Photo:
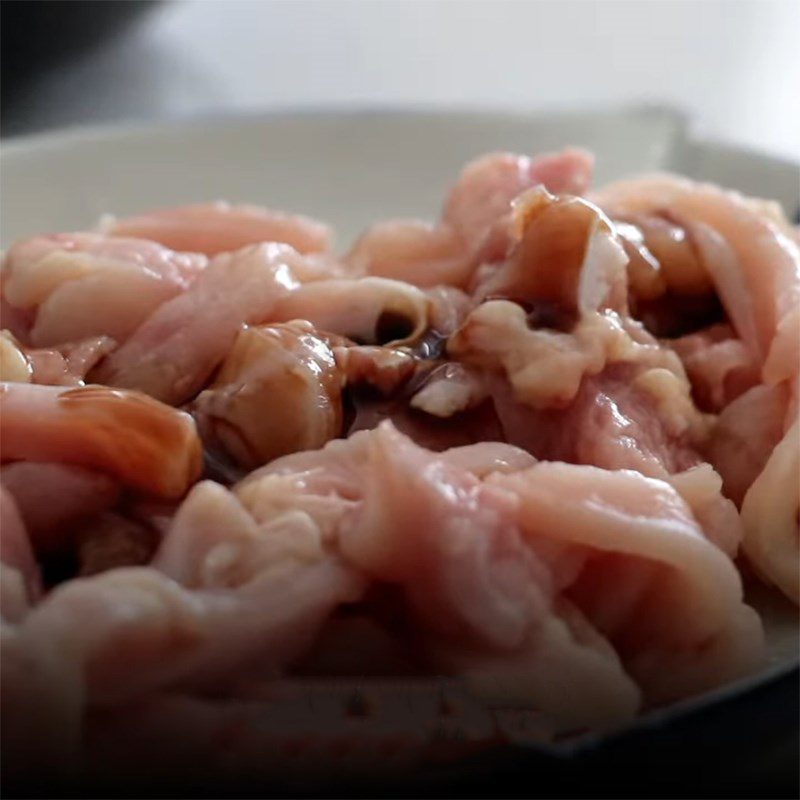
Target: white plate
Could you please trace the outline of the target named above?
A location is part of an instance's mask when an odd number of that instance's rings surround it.
[[[460,112],[400,112],[372,111],[289,113],[267,116],[196,120],[142,128],[102,128],[70,131],[12,140],[2,147],[0,183],[3,197],[1,239],[5,247],[16,237],[44,231],[77,229],[92,225],[102,213],[127,214],[158,206],[218,199],[257,203],[319,216],[335,225],[342,246],[370,221],[389,216],[435,216],[446,187],[464,162],[481,153],[501,149],[531,153],[571,144],[586,146],[597,154],[597,182],[644,170],[670,169],[780,200],[791,214],[795,212],[800,169],[787,162],[739,150],[690,140],[683,116],[667,109],[653,108],[617,112],[537,115]]]
[[[501,149],[530,153],[572,145],[586,146],[597,155],[597,183],[644,170],[669,169],[780,201],[791,215],[798,209],[799,166],[779,159],[690,139],[684,116],[665,108],[644,108],[616,112],[543,115],[414,111],[325,111],[193,120],[149,127],[82,129],[13,140],[3,146],[0,162],[0,187],[2,191],[2,244],[6,247],[17,237],[40,232],[87,228],[105,213],[128,214],[159,206],[218,199],[255,203],[311,214],[334,224],[342,246],[372,221],[391,216],[435,217],[446,188],[465,161],[484,152]],[[770,595],[765,601],[760,595],[755,602],[767,617],[773,667],[798,661],[798,629],[796,612],[789,605]]]

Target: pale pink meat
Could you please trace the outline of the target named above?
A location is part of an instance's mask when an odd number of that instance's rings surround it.
[[[73,388],[40,386],[17,383],[1,383],[0,388],[0,432],[3,461],[55,462],[85,467],[109,475],[121,483],[143,492],[169,498],[181,497],[200,472],[201,449],[194,423],[189,415],[166,406],[138,392],[114,390],[104,386],[89,386]]]
[[[73,233],[34,238],[17,243],[7,253],[4,262],[3,298],[14,307],[35,312],[35,319],[28,335],[31,343],[37,346],[55,345],[103,335],[122,342],[159,305],[185,290],[204,268],[207,260],[205,256],[193,253],[177,253],[150,241],[124,238],[116,239],[89,233]]]
[[[465,167],[446,200],[442,214],[443,222],[452,226],[472,248],[480,245],[494,224],[510,211],[511,201],[525,191],[540,184],[553,194],[582,195],[587,191],[592,178],[594,159],[588,152],[577,149],[568,149],[559,153],[544,155],[533,158],[507,153],[496,153],[483,156],[471,162]]]
[[[87,339],[74,343],[63,343],[57,348],[33,348],[25,346],[6,330],[0,331],[0,380],[7,381],[48,385],[78,386],[83,384],[84,377],[99,361],[114,349],[116,343],[107,336],[100,336]]]
[[[221,202],[190,205],[153,211],[145,214],[109,221],[104,230],[111,236],[142,238],[158,242],[175,250],[199,252],[211,256],[266,242],[286,243],[301,253],[315,253],[329,250],[331,245],[331,231],[327,225],[305,216],[288,214],[252,205],[233,205]]]
[[[435,223],[392,219],[367,229],[344,257],[332,253],[330,229],[315,220],[247,205],[198,204],[103,223],[104,232],[40,235],[11,245],[0,270],[0,515],[3,759],[16,777],[45,767],[56,777],[85,766],[113,777],[115,765],[218,769],[227,776],[269,775],[286,764],[281,747],[305,747],[307,770],[319,763],[307,741],[321,717],[316,707],[291,731],[264,716],[275,698],[326,679],[373,682],[392,676],[433,686],[433,675],[461,688],[479,708],[524,708],[549,735],[608,730],[646,711],[747,676],[764,664],[765,638],[758,615],[744,601],[740,570],[800,601],[800,382],[800,249],[778,206],[666,174],[629,179],[588,194],[594,162],[585,151],[571,149],[537,158],[494,152],[465,166]],[[341,767],[355,738],[329,740]],[[363,711],[347,709],[348,731],[363,730]],[[403,731],[419,752],[425,731]],[[363,741],[379,755],[382,738]]]
[[[62,648],[63,657],[80,677],[89,704],[107,705],[137,698],[150,691],[169,686],[209,686],[230,681],[233,669],[271,677],[308,646],[318,626],[336,604],[357,598],[363,584],[359,577],[327,554],[299,528],[284,524],[259,527],[225,489],[209,482],[198,484],[179,512],[151,568],[119,568],[95,576],[73,580],[55,589],[24,621],[23,634],[32,641],[50,640]]]
[[[399,220],[378,223],[368,229],[355,243],[345,257],[346,262],[358,274],[366,274],[405,281],[419,287],[431,287],[439,285],[462,286],[466,284],[475,266],[474,256],[465,246],[464,242],[452,227],[442,225],[436,226],[417,220]]]
[[[746,391],[760,382],[761,367],[750,350],[735,334],[728,324],[717,324],[699,332],[664,342],[678,354],[692,384],[693,396],[699,407],[704,410],[718,412]]]
[[[112,512],[100,514],[79,526],[75,536],[75,546],[80,576],[88,576],[104,572],[111,569],[143,565],[149,563],[160,541],[160,533],[152,527],[137,519],[131,518]]]
[[[644,685],[651,703],[701,690],[753,668],[761,654],[760,627],[756,616],[741,603],[741,585],[730,558],[707,539],[680,494],[667,484],[627,472],[609,472],[591,467],[542,464],[487,478],[486,484],[458,468],[458,461],[425,452],[386,425],[330,445],[321,451],[287,457],[251,475],[235,492],[256,518],[269,519],[296,503],[315,519],[324,538],[334,537],[346,558],[369,574],[404,586],[412,608],[426,615],[416,622],[442,638],[442,658],[449,663],[465,663],[450,652],[467,641],[486,647],[518,648],[528,654],[537,619],[553,614],[562,634],[552,633],[554,643],[573,629],[569,610],[550,608],[554,592],[561,593],[617,642]],[[648,592],[649,616],[623,591],[598,594],[592,583],[613,566],[623,580]],[[566,694],[548,698],[545,680],[535,702],[556,705],[563,715]],[[614,653],[590,638],[578,638],[594,659]],[[674,665],[679,674],[658,673],[656,651]],[[672,615],[678,599],[697,616],[687,626],[684,614]],[[696,645],[711,636],[714,643],[699,660]],[[633,696],[619,683],[620,713]],[[515,661],[513,657],[497,667],[506,678]],[[706,581],[705,573],[719,574],[719,591]],[[580,659],[579,650],[565,648],[564,658]],[[568,663],[562,664],[564,675],[582,675]],[[479,651],[475,658],[481,674],[486,665]],[[572,503],[564,504],[568,486],[573,486]],[[537,680],[520,680],[529,693]],[[502,681],[495,690],[516,684]]]
[[[722,478],[709,463],[703,463],[672,475],[667,479],[688,505],[706,537],[732,558],[736,556],[744,536],[742,522],[734,502],[722,494]]]
[[[14,496],[3,480],[3,484],[0,488],[0,559],[4,566],[16,572],[21,579],[25,590],[24,599],[28,601],[37,598],[41,591],[41,578],[38,566],[35,560],[24,521]],[[5,602],[7,598],[4,589],[2,614],[4,619],[19,616],[20,603],[16,602],[10,605]],[[15,580],[14,576],[3,574],[3,582]]]
[[[261,322],[269,318],[279,300],[299,285],[292,271],[292,265],[303,258],[288,245],[268,244],[250,247],[234,253],[217,256],[189,290],[162,306],[140,326],[130,338],[92,373],[93,380],[111,385],[143,391],[159,400],[176,405],[194,396],[228,352],[242,325]]]
[[[650,393],[636,385],[636,368],[621,364],[608,369],[598,377],[584,379],[574,399],[566,407],[538,410],[528,407],[516,400],[502,384],[494,384],[493,395],[507,441],[525,449],[539,459],[593,465],[612,470],[626,469],[634,470],[651,477],[663,478],[699,464],[702,459],[693,447],[691,429],[672,431],[659,420],[657,408]]]
[[[112,507],[119,498],[120,488],[119,483],[107,475],[73,464],[20,461],[0,467],[0,479],[5,490],[13,496],[36,552],[54,551],[68,547],[72,543],[65,537],[71,525],[90,518]]]
[[[744,532],[743,548],[750,562],[767,583],[775,585],[794,603],[800,603],[800,531],[797,524],[800,518],[800,422],[795,421],[772,452],[762,471],[751,485],[742,504],[742,517]]]
[[[3,288],[4,280],[4,271],[0,271],[0,327],[18,339],[28,341],[31,329],[35,316],[32,311],[19,308],[12,305],[6,300]]]
[[[590,467],[541,463],[524,472],[493,478],[490,482],[515,493],[520,503],[520,523],[526,536],[580,546],[585,564],[565,593],[600,631],[609,638],[650,702],[660,703],[704,690],[753,670],[762,658],[763,633],[756,613],[742,602],[742,583],[730,558],[706,539],[686,504],[668,484],[626,471],[608,471]],[[562,501],[569,494],[570,504]]]
[[[392,220],[374,225],[359,238],[345,257],[345,262],[357,273],[400,279],[421,287],[430,287],[442,284],[463,288],[483,260],[495,261],[504,258],[511,238],[510,223],[512,200],[533,186],[542,185],[555,194],[581,195],[588,189],[593,170],[593,157],[582,150],[568,149],[558,153],[533,158],[507,153],[491,154],[475,160],[466,166],[445,203],[440,223],[433,225],[417,220]]]
[[[800,300],[800,252],[796,243],[787,237],[771,216],[736,193],[669,175],[657,175],[612,184],[594,193],[593,199],[612,216],[655,213],[667,210],[673,218],[709,228],[729,253],[726,262],[706,258],[706,263],[721,299],[738,334],[750,345],[748,330],[752,319],[757,356],[766,357],[785,316],[795,311]]]
[[[41,773],[42,763],[47,762],[47,779],[54,780],[70,777],[81,761],[81,720],[83,712],[80,679],[70,659],[65,656],[62,640],[27,634],[26,625],[33,611],[20,620],[0,623],[0,650],[2,654],[2,680],[0,684],[0,705],[3,721],[2,744],[4,780],[24,782]],[[3,566],[3,593],[6,591],[6,570]]]
[[[269,320],[281,322],[299,319],[308,321],[323,331],[347,337],[363,344],[401,344],[419,337],[427,329],[431,310],[431,300],[419,289],[404,282],[378,277],[367,277],[354,279],[324,280],[307,283],[278,299],[269,313]]]
[[[385,423],[373,432],[356,434],[346,442],[333,442],[321,451],[285,457],[254,473],[235,490],[238,497],[258,520],[302,509],[314,520],[323,539],[336,541],[345,559],[372,578],[402,585],[415,625],[427,632],[433,662],[469,676],[467,664],[478,664],[503,651],[506,663],[517,663],[513,652],[524,647],[551,613],[552,578],[544,564],[520,537],[516,521],[517,505],[514,496],[483,484],[473,473],[460,467],[461,453],[444,458],[424,451]],[[518,681],[503,681],[493,689],[506,689],[517,702],[524,698],[563,721],[604,724],[633,714],[639,694],[622,671],[610,647],[600,652],[607,665],[606,673],[574,668],[583,659],[597,659],[596,645],[582,637],[559,650],[543,646],[564,676],[566,692],[554,698],[545,678],[537,684],[522,677],[542,664],[521,663]],[[512,448],[501,449],[505,470],[531,462]],[[570,699],[594,694],[606,696],[598,709]],[[498,456],[487,453],[474,460],[481,464]],[[559,626],[557,612],[547,625]],[[568,626],[560,636],[572,636]]]
[[[725,494],[740,505],[748,489],[765,466],[774,448],[782,438],[789,399],[788,387],[784,384],[771,387],[760,385],[749,390],[725,407],[714,426],[708,450],[709,459],[717,471],[723,476]]]

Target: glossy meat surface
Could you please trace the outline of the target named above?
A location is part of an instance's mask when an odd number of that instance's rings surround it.
[[[493,153],[468,163],[447,194],[438,220],[379,220],[340,255],[332,251],[329,226],[309,218],[247,205],[198,204],[105,221],[98,232],[41,235],[10,245],[0,273],[0,477],[3,757],[24,775],[45,759],[58,771],[212,764],[228,773],[281,771],[281,746],[308,747],[320,716],[291,731],[258,720],[270,702],[315,681],[356,680],[368,687],[388,678],[430,687],[441,678],[488,716],[511,706],[535,714],[543,738],[609,730],[652,710],[750,675],[765,664],[764,631],[742,588],[757,580],[798,603],[800,255],[793,230],[774,205],[672,175],[643,176],[591,190],[593,158],[570,148],[541,156]],[[503,741],[490,723],[481,741]],[[344,723],[370,715],[348,710]]]

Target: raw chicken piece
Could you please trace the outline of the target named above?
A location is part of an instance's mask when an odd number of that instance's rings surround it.
[[[295,322],[290,324],[248,327],[241,331],[221,366],[214,383],[197,397],[191,408],[205,442],[220,447],[245,468],[252,469],[266,463],[276,457],[300,450],[317,448],[341,434],[342,418],[341,398],[342,380],[332,349],[308,322]]]
[[[102,386],[88,386],[70,389],[3,382],[0,386],[0,432],[3,462],[18,460],[74,464],[106,473],[122,483],[143,492],[169,498],[179,498],[199,475],[201,464],[201,447],[193,421],[189,415],[173,409],[137,392],[115,390]]]
[[[115,345],[113,340],[105,336],[94,337],[75,343],[67,343],[60,345],[58,349],[36,349],[25,347],[11,335],[9,331],[0,331],[0,380],[5,381],[54,385],[75,386],[82,385],[84,376],[106,355],[114,349]]]
[[[597,374],[611,360],[635,359],[658,352],[657,344],[615,312],[625,312],[625,266],[627,258],[609,222],[597,208],[578,198],[556,198],[541,188],[531,190],[515,201],[514,221],[518,229],[517,241],[507,261],[485,277],[477,290],[478,297],[487,299],[468,314],[459,330],[448,341],[448,354],[473,366],[503,370],[522,401],[536,407],[564,406],[575,396],[583,376]],[[654,365],[667,365],[667,360],[661,355],[657,363],[649,356]]]
[[[530,327],[527,313],[519,304],[503,300],[493,300],[481,304],[468,315],[463,325],[448,341],[448,355],[471,366],[505,373],[519,401],[536,408],[565,407],[575,398],[584,376],[596,375],[611,361],[642,361],[653,367],[663,367],[680,375],[682,371],[678,359],[671,353],[653,344],[637,342],[623,326],[623,321],[613,312],[589,315],[568,333],[544,327]]]
[[[743,548],[750,562],[767,582],[775,585],[795,603],[800,603],[800,531],[798,525],[800,510],[800,425],[796,421],[772,452],[764,468],[749,489],[742,504],[742,519],[745,531]]]
[[[656,175],[612,184],[593,194],[592,198],[611,216],[654,215],[666,210],[672,219],[701,231],[698,244],[706,249],[703,260],[731,322],[741,338],[763,360],[775,343],[777,331],[787,314],[795,313],[800,299],[800,249],[762,209],[736,193],[669,175]],[[709,257],[711,247],[716,247],[717,258]],[[720,249],[727,254],[719,258]]]
[[[218,486],[204,482],[188,497],[177,517],[155,568],[124,568],[70,581],[53,591],[14,628],[3,626],[3,757],[14,756],[15,765],[30,766],[36,758],[52,754],[58,758],[47,767],[78,765],[76,751],[87,710],[140,700],[159,688],[173,685],[229,687],[236,670],[250,669],[267,678],[307,647],[320,623],[336,604],[354,599],[360,590],[361,580],[313,546],[298,547],[294,530],[258,530],[231,495]],[[182,587],[157,569],[184,576],[192,588]]]
[[[225,489],[210,483],[199,484],[181,508],[153,568],[119,568],[91,577],[72,580],[52,591],[3,642],[3,720],[16,734],[8,749],[27,761],[59,744],[73,758],[87,709],[141,700],[150,693],[171,686],[229,686],[237,671],[250,670],[262,677],[271,677],[308,646],[319,625],[335,605],[354,600],[362,589],[362,581],[291,524],[258,527]],[[183,587],[164,572],[183,578],[189,586]]]
[[[723,477],[725,494],[739,506],[752,483],[765,467],[773,450],[784,435],[784,426],[789,400],[789,392],[786,383],[775,386],[760,385],[752,388],[725,407],[713,428],[708,450],[709,460]]]
[[[0,625],[0,652],[2,656],[2,680],[0,684],[0,706],[3,723],[1,736],[4,780],[13,785],[35,785],[39,781],[48,784],[73,775],[80,762],[82,697],[79,677],[72,662],[64,656],[63,642],[60,638],[30,637],[26,635],[26,624],[31,615],[36,613],[35,609],[22,618],[11,622],[4,620]],[[3,591],[5,595],[7,575],[3,566]],[[42,775],[42,764],[47,764],[46,773]]]
[[[669,218],[669,213],[648,215],[642,214],[626,217],[622,225],[637,232],[645,249],[659,265],[659,272],[664,292],[668,289],[680,296],[687,296],[709,294],[713,289],[712,280],[698,251],[698,245],[693,239],[691,228],[687,229]]]
[[[665,342],[678,354],[691,381],[694,399],[702,410],[718,412],[746,391],[760,382],[761,367],[755,359],[752,352],[735,334],[728,324],[718,324],[695,333]]]
[[[344,336],[363,344],[382,344],[399,345],[419,337],[428,327],[431,302],[422,291],[403,282],[374,277],[356,279],[326,280],[308,283],[281,298],[269,314],[270,321],[307,320],[320,330]]]
[[[0,335],[0,380],[4,381],[28,383],[33,381],[33,368],[22,346],[8,330],[1,330]]]
[[[252,474],[235,491],[258,521],[301,509],[313,518],[325,541],[337,542],[344,556],[372,577],[402,585],[417,625],[429,631],[433,656],[475,678],[476,685],[522,698],[573,723],[632,713],[636,693],[616,666],[615,652],[585,623],[584,614],[616,645],[644,688],[649,702],[660,702],[703,690],[749,671],[761,657],[761,631],[756,615],[741,602],[741,584],[731,560],[704,536],[688,506],[670,485],[632,473],[558,464],[540,464],[520,471],[527,459],[512,448],[503,448],[511,467],[481,480],[459,467],[460,453],[437,455],[424,451],[385,423],[374,431],[329,444],[322,451],[285,457]],[[608,681],[602,692],[592,680]],[[661,658],[674,669],[661,671]]]
[[[234,253],[217,256],[190,289],[159,308],[128,340],[94,371],[91,378],[101,383],[140,390],[159,400],[176,406],[194,396],[228,352],[243,324],[259,323],[269,318],[279,300],[299,285],[293,273],[293,265],[303,258],[288,245],[268,244],[243,249]]]
[[[63,550],[70,546],[70,526],[111,508],[119,500],[120,486],[116,480],[102,473],[73,464],[63,463],[37,463],[30,461],[19,461],[0,467],[0,479],[5,490],[13,496],[26,527],[34,548],[39,553]]]
[[[401,390],[416,374],[421,361],[406,350],[386,347],[363,345],[336,345],[332,350],[340,375],[342,386],[359,389],[368,387],[388,396]]]
[[[12,493],[3,484],[0,488],[0,559],[5,567],[10,568],[8,573],[4,570],[2,583],[18,580],[10,573],[15,572],[21,580],[22,591],[15,599],[11,593],[8,597],[3,589],[2,619],[15,619],[22,616],[28,602],[38,597],[41,592],[41,577],[38,566],[35,560],[24,522]],[[13,601],[6,604],[6,600]]]
[[[730,500],[722,495],[722,479],[710,464],[704,463],[670,476],[668,480],[688,505],[706,537],[733,559],[736,555],[744,535],[742,523],[735,504]]]
[[[693,409],[686,384],[681,383],[670,371],[661,369],[645,370],[630,364],[617,364],[608,368],[597,377],[585,378],[572,401],[564,407],[538,409],[530,406],[502,381],[496,379],[491,385],[491,393],[503,427],[504,438],[543,460],[592,465],[612,470],[634,470],[650,477],[666,479],[671,475],[699,464],[701,459],[695,447],[705,442],[708,434],[705,420]]]
[[[609,308],[623,313],[626,309],[625,293],[627,256],[609,221],[597,207],[582,199],[573,197],[556,198],[542,187],[537,187],[515,199],[513,219],[517,239],[507,261],[490,278],[479,285],[477,294],[481,298],[509,298],[530,306],[531,326],[569,330],[578,317]]]
[[[475,257],[451,226],[434,226],[418,220],[405,220],[399,219],[375,224],[362,234],[345,257],[346,262],[356,274],[370,275],[404,281],[423,288],[445,284],[456,287],[465,285],[475,268]]]
[[[430,316],[430,324],[431,330],[443,338],[448,337],[458,329],[473,304],[472,298],[463,291],[450,286],[438,286],[428,290],[426,293],[431,303]],[[420,354],[428,358],[428,354]]]
[[[800,305],[793,310],[787,313],[779,324],[776,336],[763,368],[763,380],[770,385],[775,385],[784,380],[797,380],[798,372],[800,365]]]
[[[741,582],[732,561],[703,535],[688,507],[669,485],[625,470],[616,472],[564,464],[540,463],[527,471],[490,478],[488,483],[514,493],[519,501],[519,523],[528,538],[578,546],[584,555],[584,564],[564,593],[612,643],[650,703],[663,703],[708,689],[752,671],[763,657],[763,634],[757,614],[743,603]]]
[[[487,388],[479,372],[472,370],[457,362],[449,362],[434,369],[422,386],[411,399],[410,406],[440,418],[449,418],[459,412],[476,407],[488,397]]]
[[[207,258],[199,254],[174,252],[150,241],[125,238],[116,239],[89,233],[73,233],[28,239],[12,246],[4,261],[3,298],[14,307],[35,311],[35,319],[29,334],[29,341],[36,346],[58,345],[104,334],[121,343],[160,305],[184,291],[205,267]]]
[[[593,169],[593,157],[584,151],[569,148],[559,153],[532,158],[506,153],[495,153],[477,159],[466,166],[444,205],[441,222],[434,226],[417,220],[392,220],[376,224],[362,235],[345,257],[345,261],[355,272],[403,280],[420,287],[431,287],[442,284],[458,287],[466,286],[478,266],[485,260],[496,261],[505,256],[510,240],[510,222],[511,202],[520,194],[536,185],[543,185],[553,193],[583,194],[589,186]]]
[[[30,331],[36,316],[33,311],[18,308],[12,305],[6,300],[4,287],[5,281],[5,269],[0,267],[0,328],[6,330],[15,338],[20,340],[29,341]]]
[[[110,512],[102,514],[82,525],[76,538],[77,558],[80,576],[88,576],[101,573],[111,569],[136,566],[147,564],[155,553],[160,540],[158,532],[139,521]]]
[[[252,205],[234,205],[220,201],[215,203],[191,205],[157,210],[138,216],[108,220],[102,227],[110,236],[133,237],[151,240],[176,250],[200,252],[210,256],[265,242],[285,243],[302,253],[315,253],[331,250],[331,231],[327,225],[308,217],[283,213]]]
[[[181,508],[151,568],[122,568],[69,582],[53,591],[25,621],[25,634],[32,638],[51,638],[69,645],[65,657],[75,660],[86,682],[85,690],[90,704],[109,705],[134,699],[165,686],[229,686],[236,672],[253,671],[262,676],[274,675],[308,646],[318,627],[336,604],[357,598],[362,584],[359,578],[321,550],[297,525],[279,524],[258,528],[227,490],[210,483],[200,483]]]
[[[563,721],[601,725],[633,715],[639,696],[609,647],[599,648],[585,637],[573,638],[570,626],[562,627],[560,611],[551,609],[552,579],[545,566],[520,537],[517,527],[517,505],[514,496],[485,484],[460,465],[464,452],[439,457],[418,447],[384,422],[378,429],[331,443],[321,451],[287,456],[250,475],[235,491],[242,503],[258,521],[301,512],[313,520],[323,540],[335,543],[345,559],[374,579],[402,586],[415,629],[427,631],[426,641],[435,664],[469,675],[468,665],[480,664],[493,657],[517,668],[513,680],[496,681],[492,695],[505,691],[506,699],[529,703]],[[516,651],[528,647],[528,637],[534,637],[563,679],[562,692],[554,693],[545,671],[538,682],[525,677],[543,664],[518,659]],[[494,444],[489,451],[471,453],[468,460],[479,473],[499,457],[505,471],[531,461],[513,448]],[[563,645],[550,648],[551,633],[539,638],[540,626],[559,630]],[[604,662],[600,670],[577,666],[597,659]]]
[[[508,214],[512,200],[525,191],[540,184],[553,194],[583,195],[591,182],[594,163],[593,157],[585,151],[577,149],[567,149],[559,153],[544,155],[534,158],[506,153],[494,153],[483,156],[471,162],[465,167],[445,203],[442,215],[443,222],[452,226],[472,248],[477,247],[484,241],[492,226]]]

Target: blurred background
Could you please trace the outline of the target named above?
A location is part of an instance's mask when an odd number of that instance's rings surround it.
[[[800,160],[800,0],[253,0],[137,0],[49,2],[4,0],[2,7],[2,133],[4,137],[66,126],[317,106],[425,106],[537,110],[608,107],[645,103],[680,107],[690,116],[696,134]]]

